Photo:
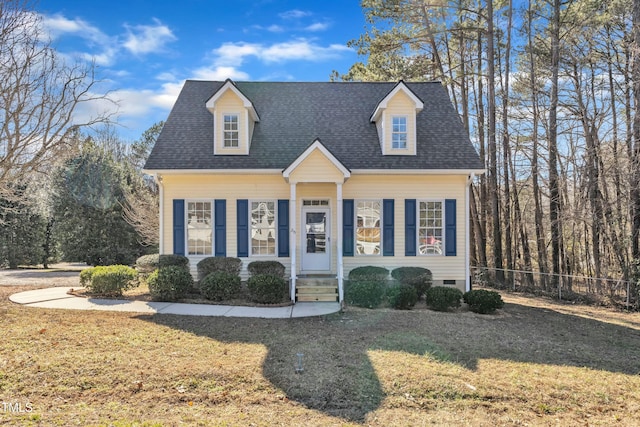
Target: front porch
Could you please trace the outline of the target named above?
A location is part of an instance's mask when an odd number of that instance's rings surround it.
[[[350,171],[324,147],[320,141],[317,140],[283,172],[283,176],[290,186],[289,208],[290,282],[291,300],[295,302],[304,301],[321,301],[342,302],[344,293],[343,286],[343,185],[350,176]]]

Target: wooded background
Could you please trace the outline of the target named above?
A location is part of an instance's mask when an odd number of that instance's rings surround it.
[[[397,1],[363,0],[363,7],[370,27],[359,39],[349,42],[365,59],[343,74],[334,71],[333,80],[442,80],[488,170],[472,187],[472,258],[474,266],[489,267],[495,274],[491,279],[509,286],[513,281],[512,270],[533,271],[538,285],[549,290],[572,275],[626,280],[636,276],[636,264],[640,256],[639,237],[640,223],[640,117],[638,110],[640,91],[640,61],[633,62],[638,50],[640,9],[638,0],[450,0]],[[593,284],[599,291],[611,281],[597,280]]]

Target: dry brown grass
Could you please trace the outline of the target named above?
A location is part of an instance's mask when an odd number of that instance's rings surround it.
[[[0,287],[0,315],[3,331],[0,352],[0,401],[33,404],[33,412],[20,414],[0,411],[0,422],[9,425],[113,425],[117,426],[230,425],[368,425],[377,426],[400,425],[637,425],[640,406],[640,315],[613,312],[591,307],[564,305],[541,299],[504,295],[507,305],[497,316],[482,316],[470,312],[440,313],[424,310],[405,311],[352,309],[324,318],[270,320],[196,317],[34,309],[9,303],[7,295],[27,288]],[[295,354],[304,353],[305,373],[294,373]]]

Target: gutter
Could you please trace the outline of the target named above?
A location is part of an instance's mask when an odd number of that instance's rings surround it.
[[[154,179],[157,184],[159,188],[159,249],[159,254],[164,254],[164,232],[163,234],[164,226],[164,187],[162,181],[162,176],[157,173],[153,175]]]
[[[467,179],[466,185],[465,208],[465,231],[466,235],[465,244],[465,291],[467,292],[471,290],[470,257],[470,244],[471,246],[470,237],[470,188],[472,183],[476,176],[475,172],[471,172]]]

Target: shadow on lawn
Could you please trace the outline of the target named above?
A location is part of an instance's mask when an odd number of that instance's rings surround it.
[[[371,350],[394,351],[426,356],[442,362],[459,364],[474,371],[480,359],[499,359],[518,362],[583,367],[635,375],[640,372],[640,331],[634,329],[544,309],[508,303],[500,316],[483,316],[468,312],[442,313],[420,310],[405,312],[385,310],[351,310],[322,318],[278,320],[194,317],[167,315],[139,316],[145,320],[222,342],[237,342],[265,345],[269,350],[262,367],[265,378],[284,391],[289,399],[294,399],[312,409],[355,422],[362,422],[368,413],[380,405],[385,395],[367,352]],[[304,353],[304,374],[295,373],[296,353]],[[213,358],[225,356],[210,354]]]

